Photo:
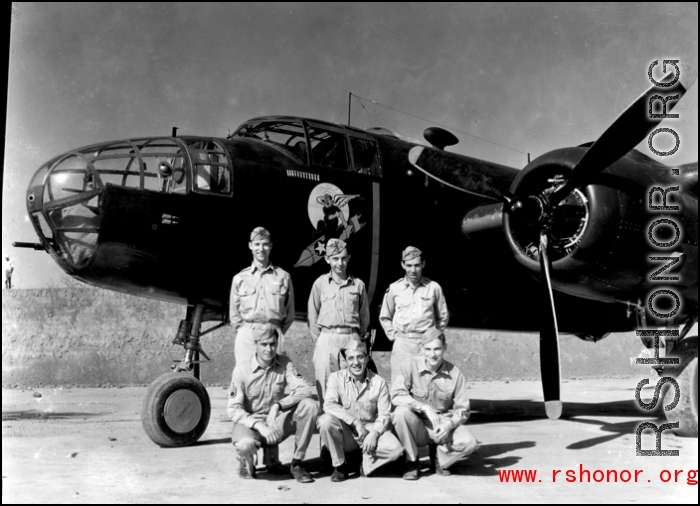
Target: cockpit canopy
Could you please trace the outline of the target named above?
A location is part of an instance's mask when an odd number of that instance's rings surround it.
[[[263,142],[293,158],[299,164],[321,167],[325,167],[365,174],[380,175],[380,157],[375,138],[361,130],[312,120],[288,117],[264,117],[252,119],[240,126],[232,137],[253,138]]]
[[[174,138],[170,137],[127,140],[102,143],[71,151],[47,162],[34,174],[27,196],[27,207],[36,231],[54,253],[70,267],[79,268],[88,262],[96,248],[101,219],[100,198],[107,185],[164,193],[185,194],[191,191],[222,196],[232,196],[233,175],[230,157],[223,144],[218,140],[192,137]]]

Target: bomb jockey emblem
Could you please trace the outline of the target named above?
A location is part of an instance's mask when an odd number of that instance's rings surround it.
[[[345,241],[353,234],[363,228],[367,224],[360,221],[361,213],[350,216],[349,202],[354,199],[362,200],[362,196],[344,194],[341,189],[331,183],[321,183],[312,190],[308,202],[308,213],[311,223],[315,228],[312,237],[315,241],[303,251],[294,267],[310,267],[323,258],[325,254],[325,243],[332,238],[337,238]]]

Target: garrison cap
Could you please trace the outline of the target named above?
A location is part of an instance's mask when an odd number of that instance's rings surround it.
[[[344,354],[350,351],[361,351],[368,355],[368,352],[366,343],[353,338],[354,339],[349,339],[343,349]]]
[[[265,341],[272,338],[277,337],[279,340],[279,334],[277,329],[273,327],[270,327],[266,329],[256,329],[252,332],[254,341],[256,342]]]
[[[443,343],[444,341],[444,332],[435,327],[432,327],[425,332],[421,338],[421,344],[424,345],[429,343],[443,336]]]
[[[343,240],[334,238],[327,241],[325,252],[326,250],[326,256],[329,257],[340,254],[347,248],[347,244]]]
[[[421,250],[417,248],[412,246],[408,246],[402,253],[402,261],[409,261],[421,256],[422,254]]]
[[[267,239],[271,239],[271,235],[269,231],[262,227],[256,227],[251,233],[250,237],[250,241],[259,241]]]

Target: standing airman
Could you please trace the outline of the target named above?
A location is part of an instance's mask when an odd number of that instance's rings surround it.
[[[332,267],[329,273],[321,275],[313,284],[308,303],[308,316],[310,333],[316,344],[313,359],[319,401],[323,403],[326,383],[330,374],[341,369],[340,351],[350,339],[361,341],[369,325],[369,310],[366,289],[363,281],[347,273],[347,268],[350,257],[346,243],[339,239],[331,239],[327,241],[325,261]]]
[[[444,295],[439,284],[423,276],[425,261],[422,257],[422,251],[410,245],[402,253],[402,265],[406,273],[405,277],[391,284],[384,297],[380,315],[380,322],[389,340],[393,341],[391,360],[391,379],[393,383],[399,373],[402,363],[409,358],[421,356],[421,338],[428,329],[434,327],[443,330],[447,327],[449,315]]]
[[[228,415],[234,423],[232,435],[233,444],[238,454],[239,464],[239,476],[246,478],[256,478],[254,459],[257,449],[261,447],[272,450],[264,455],[268,473],[281,474],[287,473],[277,459],[268,456],[278,454],[278,444],[294,433],[296,434],[294,453],[290,471],[297,481],[304,483],[315,481],[301,464],[313,436],[320,410],[319,404],[312,398],[313,389],[296,370],[290,359],[286,356],[277,354],[278,329],[271,329],[265,332],[255,333],[256,353],[245,362],[237,363],[233,371],[227,408]],[[289,395],[284,395],[287,387],[290,391]]]
[[[231,289],[230,306],[230,319],[236,333],[234,352],[236,364],[247,362],[255,353],[255,336],[265,334],[271,329],[281,329],[281,340],[294,321],[294,297],[292,281],[290,275],[282,269],[271,264],[270,255],[272,244],[270,233],[264,227],[257,227],[250,234],[249,247],[253,256],[253,264],[234,276]],[[283,340],[278,347],[283,351]]]
[[[478,443],[469,429],[464,426],[470,414],[470,406],[465,378],[459,369],[443,358],[446,347],[444,334],[437,327],[425,331],[421,340],[422,356],[407,360],[401,365],[400,373],[392,384],[392,402],[396,408],[393,414],[393,422],[396,433],[406,452],[406,466],[403,478],[409,480],[417,480],[419,476],[418,447],[428,445],[432,471],[439,475],[450,475],[449,467],[467,456],[478,448]]]
[[[348,463],[349,452],[362,453],[361,468],[367,476],[383,465],[399,458],[403,453],[403,447],[390,431],[391,411],[391,400],[386,382],[379,376],[366,368],[369,358],[366,343],[350,339],[341,352],[347,362],[347,369],[334,372],[329,376],[323,408],[325,413],[318,420],[319,432],[322,444],[329,449],[333,465],[335,469],[330,480],[336,482],[344,481],[349,473],[355,471]]]

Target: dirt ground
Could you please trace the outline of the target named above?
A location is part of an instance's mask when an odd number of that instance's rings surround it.
[[[564,417],[556,422],[545,419],[539,382],[471,382],[472,414],[469,424],[482,446],[448,478],[424,473],[416,483],[401,480],[400,466],[388,467],[376,477],[350,479],[342,484],[331,483],[329,476],[320,474],[319,441],[316,435],[307,455],[317,482],[302,485],[290,478],[265,477],[263,472],[256,481],[238,479],[230,436],[231,424],[225,413],[226,391],[219,387],[208,389],[213,404],[210,425],[196,446],[167,450],[152,443],[142,430],[139,413],[144,387],[23,390],[2,389],[2,503],[186,503],[299,502],[364,503],[637,502],[654,503],[697,502],[697,484],[698,441],[663,432],[662,449],[679,450],[678,457],[636,457],[635,430],[642,421],[663,422],[638,409],[633,395],[639,379],[571,380],[563,383]],[[499,472],[537,470],[537,478],[531,483],[506,483]],[[617,470],[618,482],[595,482],[596,470]],[[294,444],[292,437],[281,445],[281,459],[288,464]],[[654,449],[653,434],[643,435],[642,449]],[[591,472],[591,482],[580,483],[582,470]],[[653,391],[648,386],[641,398],[649,400]],[[631,480],[623,484],[624,471],[630,471]],[[567,483],[567,470],[577,482]]]

